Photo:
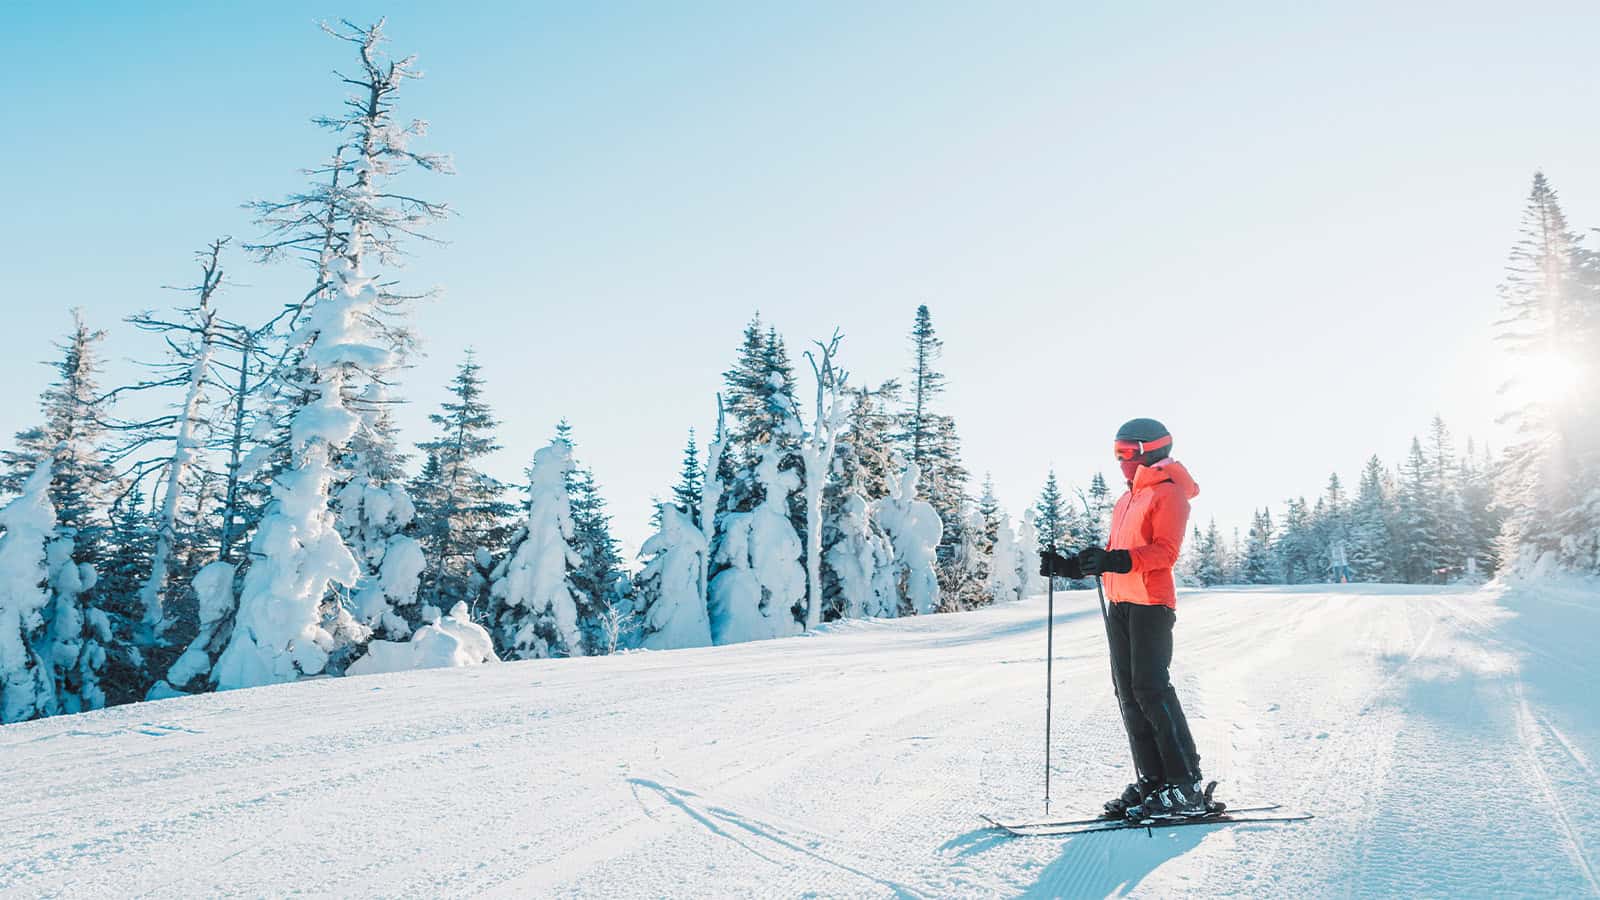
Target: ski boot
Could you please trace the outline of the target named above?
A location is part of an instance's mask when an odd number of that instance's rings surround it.
[[[1191,784],[1168,784],[1152,792],[1142,803],[1127,808],[1126,818],[1133,821],[1168,819],[1197,818],[1220,813],[1223,806],[1214,802],[1211,798],[1217,782],[1202,785],[1199,781]]]
[[[1128,810],[1143,803],[1150,794],[1160,787],[1159,783],[1148,779],[1141,779],[1137,782],[1128,784],[1120,795],[1105,803],[1102,817],[1113,820],[1121,820],[1127,817]]]

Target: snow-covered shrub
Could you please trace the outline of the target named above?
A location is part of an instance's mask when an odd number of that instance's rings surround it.
[[[584,655],[578,625],[578,613],[571,575],[581,561],[573,547],[574,525],[565,480],[574,467],[569,444],[558,439],[535,453],[530,475],[531,480],[527,520],[514,539],[511,552],[495,570],[490,590],[495,606],[494,620],[499,645],[508,657],[518,659]]]
[[[458,602],[449,614],[417,629],[408,641],[396,642],[379,639],[368,643],[365,654],[346,669],[346,675],[365,675],[418,669],[459,667],[499,661],[488,631],[472,621],[465,602]]]

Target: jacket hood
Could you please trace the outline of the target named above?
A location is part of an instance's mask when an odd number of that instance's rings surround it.
[[[1142,466],[1136,471],[1131,490],[1138,491],[1169,481],[1177,485],[1189,500],[1199,495],[1199,486],[1181,462],[1169,458],[1158,462],[1150,466]]]

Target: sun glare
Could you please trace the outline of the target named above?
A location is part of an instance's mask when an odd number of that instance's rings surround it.
[[[1515,383],[1530,399],[1561,402],[1576,397],[1586,378],[1586,369],[1579,361],[1565,354],[1551,352],[1520,361]]]

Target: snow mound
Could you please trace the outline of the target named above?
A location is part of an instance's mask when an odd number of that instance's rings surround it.
[[[449,614],[416,630],[408,641],[401,642],[374,640],[368,644],[367,653],[348,667],[347,675],[368,675],[422,669],[460,667],[499,661],[487,630],[472,621],[465,603],[458,603]]]

